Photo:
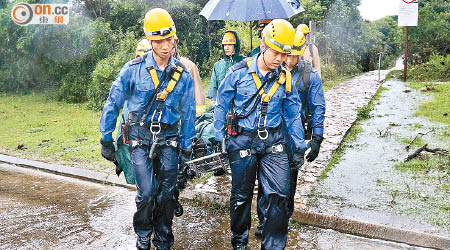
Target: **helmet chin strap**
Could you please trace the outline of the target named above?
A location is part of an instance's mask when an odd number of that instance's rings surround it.
[[[174,43],[174,47],[172,48],[175,48],[175,54],[173,56],[174,58],[179,59],[179,57],[177,45],[178,44]]]
[[[262,58],[265,65],[269,70],[270,72],[271,69],[270,68],[265,61],[265,59],[264,55],[267,50],[268,46],[267,48],[266,46],[262,52]]]

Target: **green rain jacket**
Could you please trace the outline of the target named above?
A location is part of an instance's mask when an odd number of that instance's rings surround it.
[[[213,70],[210,81],[207,97],[208,98],[214,101],[216,100],[217,91],[220,84],[225,77],[227,70],[232,66],[237,63],[241,61],[246,57],[240,55],[240,41],[238,36],[235,31],[226,31],[231,32],[235,35],[236,39],[235,52],[231,57],[225,55],[224,46],[222,45],[223,58],[214,64]]]

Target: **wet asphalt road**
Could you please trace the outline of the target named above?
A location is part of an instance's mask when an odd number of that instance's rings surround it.
[[[135,210],[134,199],[135,192],[122,188],[103,185],[55,175],[33,170],[0,163],[0,249],[134,249],[135,238],[132,226],[132,216]],[[222,211],[214,211],[192,205],[185,204],[185,213],[182,217],[174,219],[175,249],[231,249],[228,215]],[[290,230],[287,249],[417,249],[405,245],[364,238],[348,235],[333,231],[304,226],[298,226]],[[251,249],[259,249],[260,241],[254,238],[252,229],[249,245]]]

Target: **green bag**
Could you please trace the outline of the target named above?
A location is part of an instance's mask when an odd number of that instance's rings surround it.
[[[203,114],[196,118],[195,126],[197,137],[199,137],[203,139],[207,146],[207,150],[208,154],[214,153],[214,147],[215,137],[214,122],[213,113],[211,112],[206,112],[208,113],[203,113]]]
[[[127,184],[135,184],[135,175],[133,167],[131,163],[130,150],[130,145],[123,142],[122,137],[122,131],[121,126],[118,126],[118,131],[115,142],[115,147],[116,149],[115,156],[118,163],[116,167],[116,174],[119,176],[121,172],[124,172],[125,177]],[[120,124],[125,123],[128,118],[128,113],[127,104],[125,101],[121,117]]]

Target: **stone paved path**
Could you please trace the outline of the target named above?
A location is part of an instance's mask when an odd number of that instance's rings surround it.
[[[357,118],[357,109],[367,105],[380,86],[378,79],[378,71],[371,71],[347,81],[343,82],[326,92],[325,91],[326,107],[324,141],[322,144],[321,151],[318,157],[314,162],[305,164],[301,170],[303,174],[299,174],[299,180],[295,199],[296,203],[296,208],[305,208],[307,195],[310,193],[312,186],[325,168],[330,159],[332,154],[337,148]],[[202,196],[214,200],[225,205],[229,198],[231,187],[230,175],[220,177],[211,177],[203,184],[192,185],[183,192],[182,196],[191,198],[195,196]],[[383,81],[390,70],[382,70],[380,76]]]
[[[296,207],[305,207],[307,196],[311,190],[312,186],[325,168],[331,158],[333,152],[336,151],[339,145],[344,138],[346,134],[357,119],[357,110],[362,107],[368,104],[380,86],[381,82],[378,82],[378,71],[371,71],[348,81],[341,83],[325,93],[326,105],[325,126],[324,135],[325,139],[322,144],[321,151],[318,157],[314,162],[305,164],[301,170],[302,174],[299,174],[299,183],[297,186],[297,190],[295,199],[296,203]],[[389,70],[382,70],[380,78],[384,80]]]

